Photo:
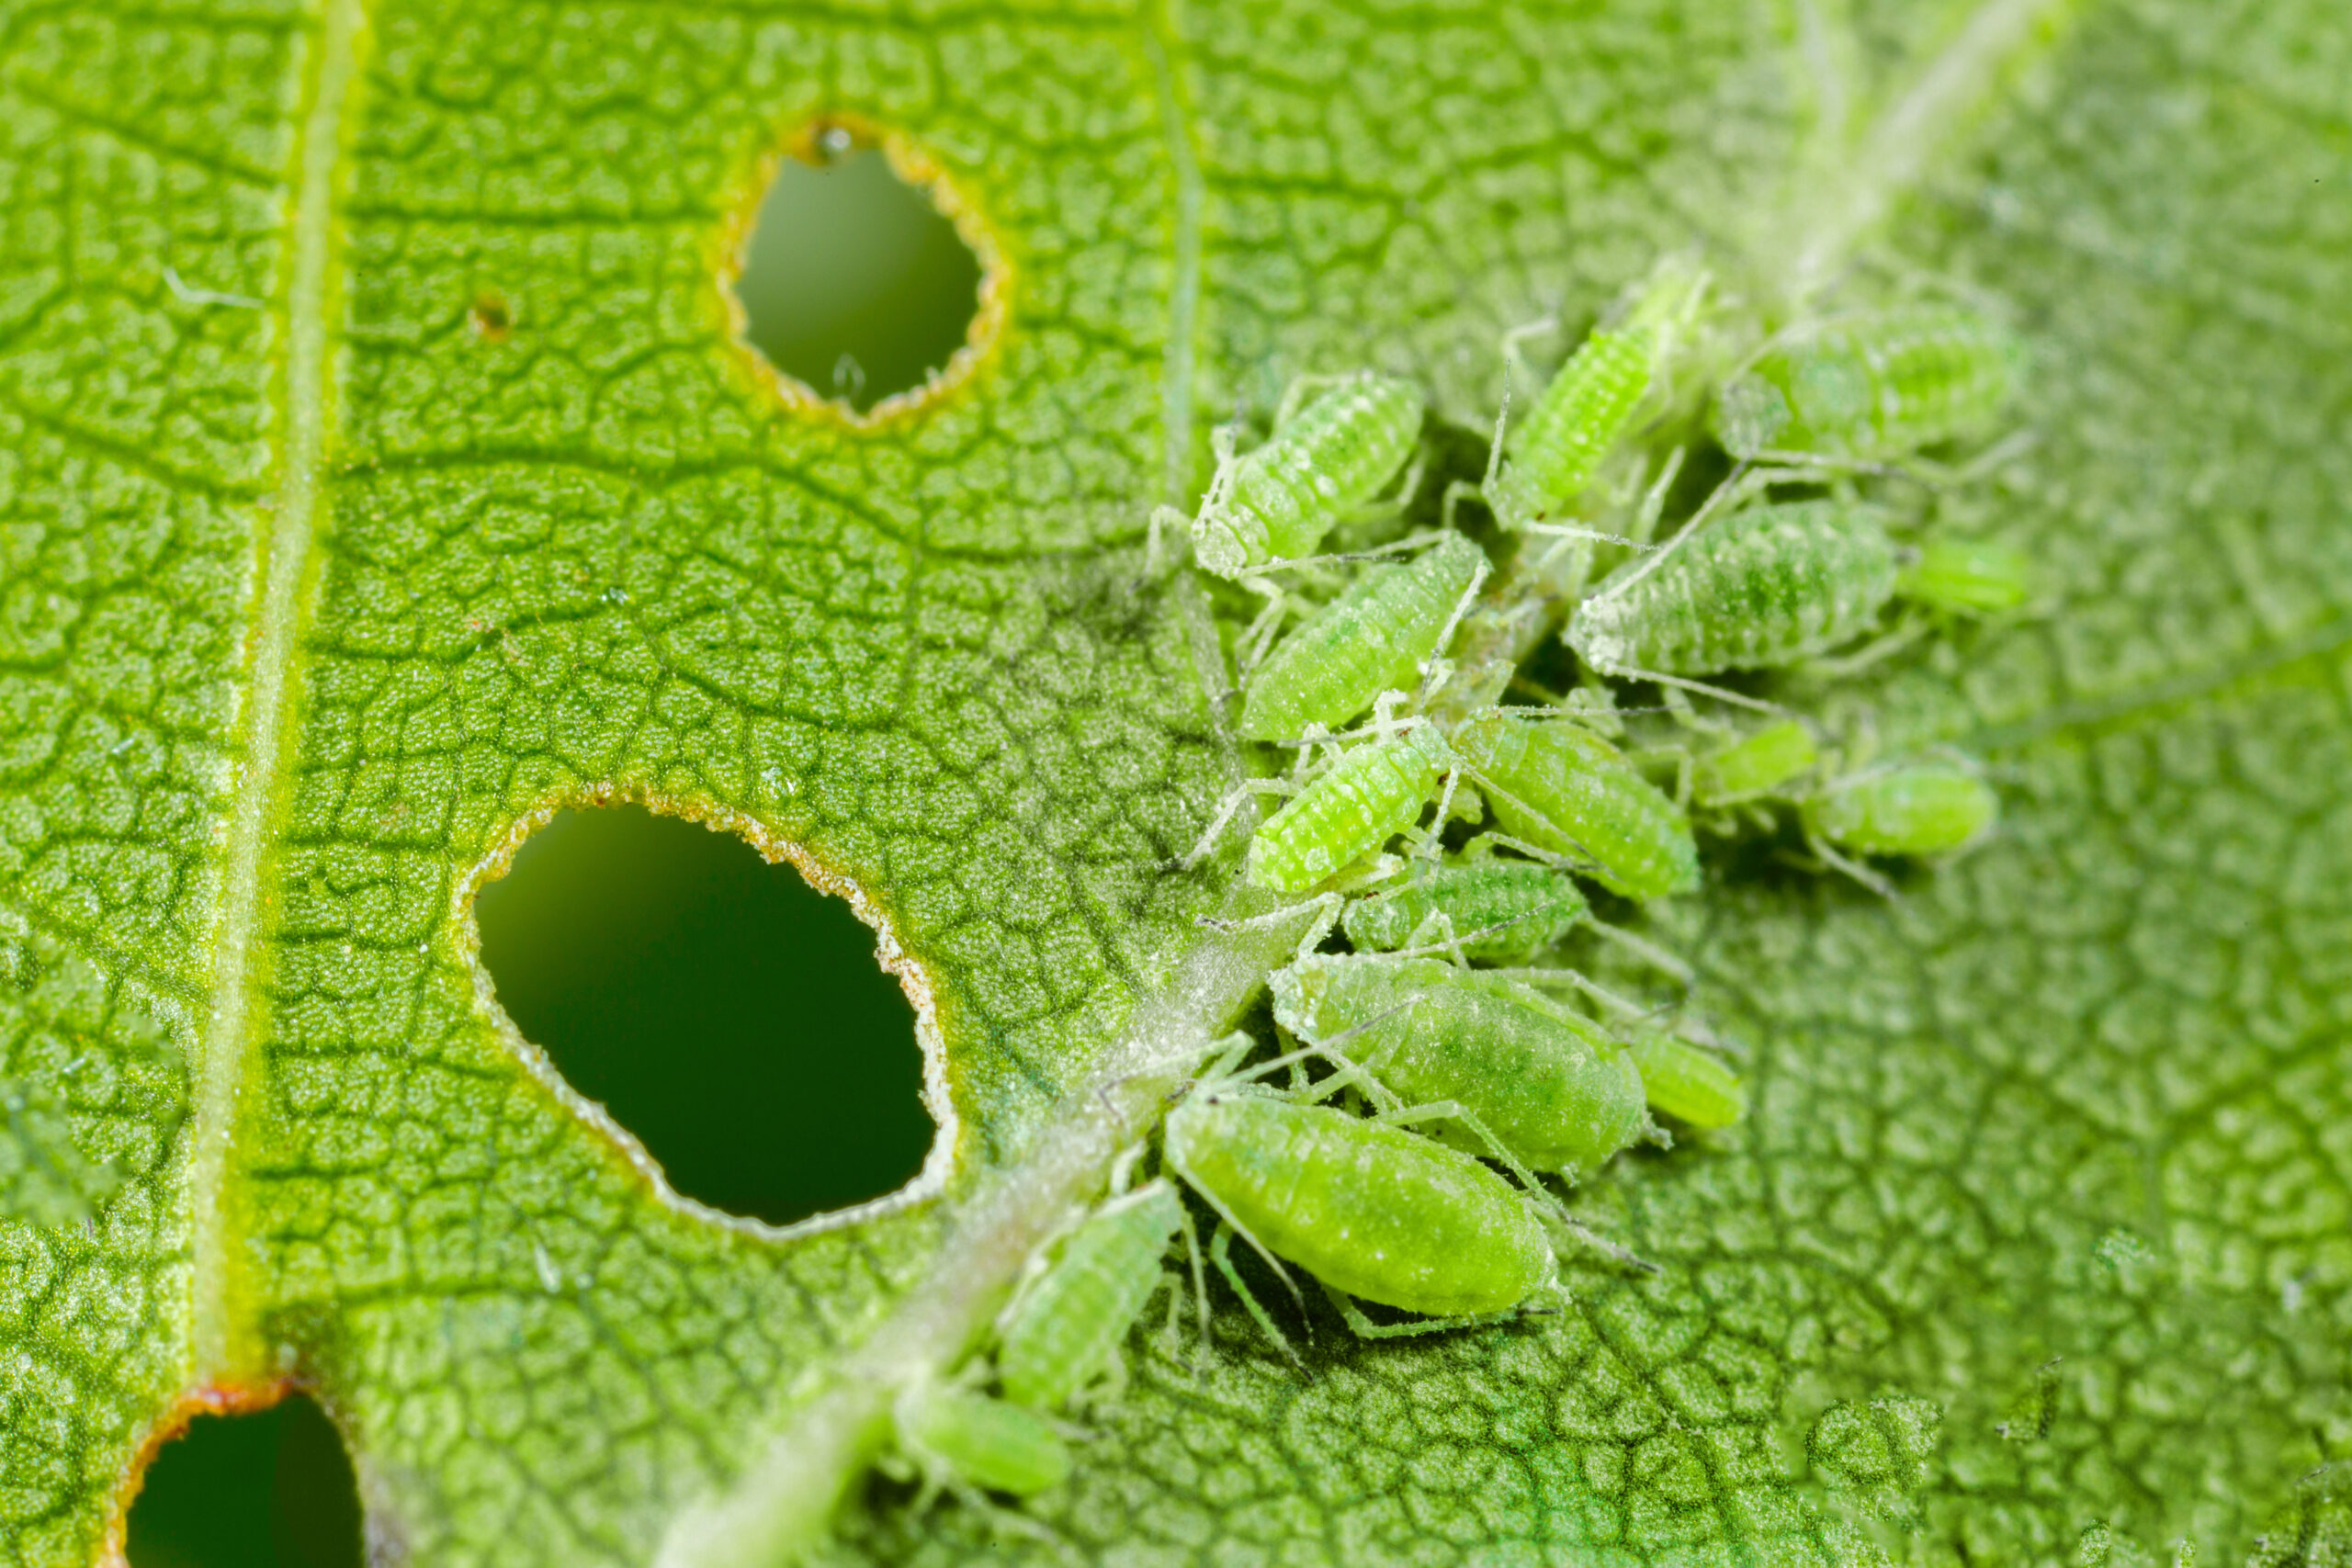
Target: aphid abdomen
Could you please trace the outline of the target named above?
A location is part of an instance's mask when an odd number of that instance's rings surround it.
[[[2031,592],[2031,563],[2024,552],[1991,541],[1943,538],[1928,541],[1920,549],[1917,559],[1901,570],[1896,586],[1897,594],[1937,609],[1965,615],[1995,615],[2019,607]]]
[[[1453,761],[1445,741],[1432,727],[1423,726],[1403,735],[1361,746],[1344,753],[1256,830],[1249,852],[1246,874],[1251,886],[1283,893],[1302,893],[1377,849],[1415,821]]]
[[[1424,406],[1419,387],[1400,379],[1366,374],[1351,378],[1317,397],[1255,449],[1235,460],[1229,485],[1194,521],[1195,558],[1205,570],[1231,578],[1271,560],[1310,555],[1341,514],[1370,501],[1396,476],[1418,441]]]
[[[1990,829],[1997,816],[1998,799],[1982,778],[1962,767],[1929,763],[1889,768],[1843,781],[1804,803],[1801,812],[1805,829],[1828,842],[1862,854],[1928,856],[1955,852],[1970,846]]]
[[[1518,1190],[1476,1160],[1402,1128],[1372,1122],[1329,1106],[1298,1104],[1260,1095],[1230,1094],[1189,1099],[1166,1118],[1163,1145],[1173,1167],[1261,1244],[1340,1291],[1404,1310],[1441,1316],[1498,1312],[1515,1306],[1554,1278],[1554,1258],[1544,1229]]]
[[[1986,317],[1949,306],[1922,306],[1835,319],[1787,336],[1722,389],[1715,421],[1718,436],[1734,455],[1751,457],[1768,450],[1815,452],[1865,460],[1898,457],[1925,446],[1980,433],[1996,420],[2014,388],[2018,351],[2011,336]]]
[[[1529,862],[1494,859],[1475,863],[1442,865],[1397,889],[1351,902],[1341,922],[1350,941],[1361,949],[1392,951],[1419,941],[1438,942],[1440,935],[1422,933],[1433,916],[1442,915],[1467,957],[1500,962],[1521,959],[1556,942],[1589,913],[1589,901],[1566,874]]]
[[[1159,1262],[1182,1221],[1181,1200],[1171,1185],[1158,1180],[1099,1208],[1069,1236],[1057,1260],[1024,1296],[1001,1336],[997,1362],[1006,1396],[1016,1403],[1043,1410],[1058,1407],[1105,1368],[1160,1280]]]
[[[1630,1052],[1638,1068],[1649,1105],[1692,1126],[1712,1129],[1729,1126],[1745,1115],[1746,1093],[1739,1077],[1715,1057],[1669,1035],[1655,1031],[1644,1031],[1632,1036]]]
[[[1623,332],[1595,332],[1562,367],[1529,414],[1505,444],[1506,462],[1488,496],[1498,521],[1510,527],[1552,515],[1583,492],[1620,439],[1650,387],[1653,370],[1662,353],[1666,333],[1657,325],[1642,324]]]
[[[1646,1126],[1643,1081],[1631,1056],[1600,1026],[1518,981],[1455,967],[1441,961],[1340,956],[1310,958],[1273,976],[1276,1018],[1295,1034],[1325,1042],[1361,1028],[1347,1050],[1389,1089],[1409,1102],[1456,1101],[1512,1155],[1536,1170],[1589,1173],[1640,1135]],[[1454,1147],[1478,1153],[1487,1146],[1466,1127],[1441,1122],[1430,1130]]]
[[[1528,723],[1491,708],[1463,723],[1453,744],[1504,830],[1538,849],[1583,862],[1604,886],[1624,896],[1644,900],[1692,891],[1700,882],[1696,844],[1686,815],[1605,739],[1570,722]]]
[[[1046,1490],[1067,1478],[1072,1465],[1067,1447],[1049,1425],[1026,1409],[967,1390],[925,1384],[910,1388],[898,1399],[893,1412],[901,1447],[919,1459],[945,1466],[957,1479],[984,1489],[1025,1496]]]
[[[1485,559],[1477,547],[1464,536],[1452,535],[1411,562],[1374,568],[1313,618],[1291,633],[1253,674],[1238,728],[1245,739],[1266,741],[1299,737],[1311,723],[1335,728],[1366,710],[1383,690],[1412,688],[1419,664],[1435,651],[1438,639]]]
[[[1817,766],[1820,755],[1811,733],[1800,721],[1790,719],[1767,726],[1700,760],[1693,773],[1695,797],[1703,805],[1713,807],[1740,804],[1772,795]]]
[[[1827,500],[1747,508],[1687,542],[1679,552],[1643,576],[1640,562],[1621,570],[1575,611],[1566,639],[1586,663],[1604,673],[1647,671],[1681,676],[1789,664],[1844,643],[1870,627],[1894,590],[1897,557],[1878,511]]]

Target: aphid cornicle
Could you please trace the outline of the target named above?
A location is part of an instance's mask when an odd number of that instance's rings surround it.
[[[1688,675],[1790,664],[1837,647],[1870,628],[1895,590],[1899,556],[1876,508],[1832,501],[1807,501],[1747,508],[1688,538],[1669,553],[1635,562],[1613,574],[1576,608],[1565,638],[1587,666],[1605,675]]]
[[[1418,386],[1401,379],[1365,373],[1342,378],[1286,420],[1282,418],[1265,442],[1248,453],[1224,458],[1191,525],[1197,562],[1220,577],[1236,578],[1270,561],[1310,555],[1342,515],[1368,504],[1396,476],[1417,444],[1423,415],[1423,397]]]
[[[1699,759],[1692,772],[1693,794],[1702,806],[1717,807],[1743,804],[1776,795],[1816,767],[1821,758],[1814,737],[1802,722],[1792,718],[1760,728],[1740,739]]]
[[[892,1415],[898,1449],[921,1472],[929,1486],[963,1486],[1027,1496],[1058,1484],[1071,1471],[1068,1448],[1051,1427],[1031,1411],[975,1392],[926,1381],[910,1384],[894,1402]]]
[[[1640,1073],[1648,1105],[1696,1128],[1717,1129],[1736,1123],[1746,1111],[1746,1093],[1738,1077],[1714,1056],[1670,1035],[1651,1029],[1634,1032],[1627,1044]]]
[[[1511,963],[1551,946],[1589,916],[1589,903],[1567,874],[1532,862],[1488,857],[1472,861],[1457,860],[1430,867],[1399,886],[1351,901],[1342,916],[1342,929],[1357,948],[1381,951],[1457,941],[1466,958]]]
[[[1865,461],[1892,459],[1945,441],[1980,434],[1995,421],[2014,389],[2018,355],[2015,339],[1987,317],[1956,307],[1930,304],[1836,318],[1783,333],[1720,390],[1714,422],[1717,436],[1734,456],[1751,458],[1773,452],[1816,454]]]
[[[1972,846],[1990,830],[1998,814],[1997,795],[1975,773],[1953,763],[1923,762],[1872,769],[1836,782],[1801,804],[1801,819],[1809,837],[1860,854],[1928,857],[1954,853]]]
[[[1606,739],[1570,721],[1528,722],[1502,709],[1489,709],[1464,721],[1453,733],[1453,748],[1504,831],[1546,853],[1567,857],[1612,891],[1644,901],[1695,890],[1700,880],[1698,854],[1687,816]]]
[[[1244,738],[1263,742],[1298,737],[1313,723],[1334,728],[1366,710],[1384,690],[1411,690],[1419,666],[1436,651],[1438,641],[1486,564],[1483,553],[1467,537],[1452,534],[1410,562],[1376,567],[1286,637],[1251,675],[1238,728]]]
[[[1628,1052],[1599,1025],[1521,983],[1435,960],[1309,954],[1272,976],[1275,1018],[1300,1039],[1324,1043],[1354,1030],[1348,1054],[1387,1089],[1408,1100],[1456,1107],[1476,1122],[1439,1123],[1437,1136],[1469,1152],[1487,1152],[1481,1132],[1522,1163],[1538,1171],[1589,1173],[1647,1130],[1643,1080]]]
[[[1504,444],[1501,470],[1481,490],[1499,523],[1517,529],[1558,513],[1588,488],[1657,383],[1704,293],[1707,275],[1683,257],[1670,257],[1655,269],[1622,324],[1595,331],[1564,364]]]
[[[1167,1164],[1229,1223],[1267,1251],[1302,1266],[1329,1286],[1367,1301],[1439,1317],[1491,1314],[1516,1307],[1556,1278],[1549,1235],[1524,1196],[1478,1161],[1401,1127],[1373,1122],[1329,1106],[1297,1103],[1260,1092],[1195,1092],[1165,1118],[1162,1146]]]
[[[1184,1220],[1181,1198],[1167,1181],[1154,1181],[1100,1205],[1067,1239],[1055,1263],[1017,1300],[1001,1330],[996,1361],[1006,1397],[1040,1410],[1057,1408],[1114,1365],[1119,1345],[1164,1277],[1159,1263]]]
[[[1344,752],[1255,831],[1248,854],[1246,875],[1250,886],[1283,893],[1302,893],[1382,847],[1388,840],[1413,824],[1454,761],[1446,741],[1434,726],[1421,724],[1404,733],[1359,745]]]

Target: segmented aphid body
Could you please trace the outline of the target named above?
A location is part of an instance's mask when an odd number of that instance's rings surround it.
[[[1371,1122],[1329,1106],[1296,1103],[1259,1092],[1209,1092],[1191,1096],[1166,1117],[1162,1145],[1165,1162],[1224,1216],[1266,1249],[1307,1269],[1328,1285],[1364,1300],[1433,1316],[1482,1314],[1513,1308],[1555,1280],[1555,1258],[1545,1229],[1521,1193],[1475,1158],[1398,1126]]]
[[[1244,739],[1266,741],[1299,737],[1313,723],[1333,729],[1365,711],[1384,690],[1412,690],[1421,664],[1435,653],[1441,637],[1487,562],[1477,546],[1461,535],[1450,535],[1413,561],[1374,568],[1282,642],[1250,678],[1238,728]]]
[[[1713,1055],[1668,1034],[1649,1029],[1634,1033],[1628,1043],[1650,1106],[1690,1125],[1705,1129],[1722,1128],[1736,1122],[1746,1112],[1746,1092],[1738,1076]]]
[[[1407,732],[1348,749],[1256,830],[1248,853],[1246,878],[1254,886],[1283,893],[1303,893],[1376,850],[1414,822],[1454,761],[1445,739],[1432,725],[1419,725]]]
[[[1484,492],[1499,523],[1513,529],[1558,513],[1588,488],[1660,378],[1705,286],[1705,274],[1677,259],[1663,265],[1654,274],[1626,321],[1618,328],[1595,331],[1563,365],[1504,445],[1506,463]]]
[[[2019,351],[2013,338],[1986,316],[1954,307],[1931,304],[1837,318],[1783,333],[1720,391],[1715,423],[1718,437],[1734,455],[1750,458],[1771,451],[1817,454],[1866,461],[1894,459],[1939,443],[1982,433],[1996,421],[2015,387]]]
[[[1812,734],[1800,720],[1790,719],[1764,727],[1736,742],[1700,759],[1693,772],[1694,795],[1701,805],[1713,807],[1743,804],[1782,794],[1818,765],[1821,755]]]
[[[1317,397],[1274,430],[1263,445],[1223,463],[1192,526],[1196,559],[1204,570],[1233,579],[1272,560],[1311,555],[1341,515],[1372,501],[1396,475],[1418,441],[1423,411],[1422,392],[1411,382],[1366,373],[1348,378]]]
[[[1990,541],[1934,537],[1919,547],[1915,559],[1902,569],[1896,582],[1897,595],[1953,614],[1981,615],[1998,615],[2022,606],[2032,592],[2032,563],[2022,551]]]
[[[1789,664],[1840,645],[1871,627],[1894,592],[1899,557],[1878,509],[1832,501],[1804,501],[1748,508],[1695,535],[1662,560],[1634,562],[1613,575],[1575,610],[1565,639],[1589,667],[1606,675],[1657,673],[1684,676]]]
[[[1697,849],[1687,816],[1606,739],[1569,721],[1527,722],[1502,710],[1492,708],[1467,719],[1453,732],[1453,748],[1503,830],[1543,852],[1569,858],[1611,891],[1643,900],[1693,891],[1700,882]]]
[[[1494,962],[1513,962],[1554,945],[1589,915],[1589,904],[1567,874],[1525,861],[1489,858],[1432,866],[1402,886],[1351,901],[1342,916],[1342,930],[1359,949],[1386,951],[1457,940],[1465,957]]]
[[[1159,1264],[1183,1221],[1181,1199],[1170,1183],[1156,1181],[1102,1204],[1068,1237],[1054,1263],[1020,1297],[1001,1329],[996,1361],[1006,1397],[1036,1409],[1056,1409],[1113,1367],[1126,1334],[1165,1277]]]
[[[1801,804],[1801,818],[1808,836],[1860,854],[1928,857],[1956,853],[1971,847],[1991,830],[1998,813],[1997,795],[1975,773],[1956,764],[1926,762],[1872,769],[1836,782]]]
[[[1309,955],[1272,976],[1276,1021],[1303,1040],[1327,1043],[1351,1031],[1346,1053],[1394,1093],[1408,1101],[1453,1103],[1476,1119],[1479,1130],[1533,1169],[1575,1174],[1591,1171],[1647,1131],[1643,1080],[1630,1054],[1598,1024],[1519,982],[1430,959]],[[1486,1142],[1460,1122],[1445,1122],[1435,1130],[1441,1140],[1472,1152],[1484,1152]]]
[[[1042,1492],[1066,1479],[1072,1466],[1067,1445],[1049,1425],[1031,1411],[969,1390],[923,1381],[906,1387],[894,1403],[892,1413],[897,1447],[933,1486],[967,1487],[1026,1496]]]

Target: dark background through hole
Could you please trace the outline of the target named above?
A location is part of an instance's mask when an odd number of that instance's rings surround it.
[[[361,1519],[352,1469],[336,1430],[320,1407],[306,1396],[291,1395],[266,1410],[231,1416],[200,1416],[157,1453],[129,1516],[125,1553],[131,1568],[358,1568],[362,1561]]]
[[[977,258],[927,196],[900,181],[880,152],[853,151],[819,167],[787,157],[759,209],[737,294],[748,318],[748,338],[775,367],[819,392],[864,412],[887,396],[918,388],[964,344],[978,305],[980,273]]]
[[[888,1193],[918,1172],[934,1131],[920,1100],[922,1067],[910,1009],[895,979],[877,966],[875,936],[841,898],[814,891],[789,864],[768,864],[741,839],[635,807],[565,811],[526,841],[505,878],[484,886],[476,901],[484,962],[504,1010],[580,1093],[601,1103],[646,1146],[679,1191],[718,1209],[782,1224]]]

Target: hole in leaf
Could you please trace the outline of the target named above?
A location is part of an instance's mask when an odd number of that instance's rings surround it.
[[[337,1430],[314,1401],[298,1393],[263,1410],[230,1415],[202,1415],[153,1455],[126,1524],[126,1557],[131,1568],[358,1568],[363,1561],[361,1514],[353,1471]]]
[[[905,182],[880,151],[857,145],[845,129],[821,129],[806,146],[807,156],[786,157],[757,211],[742,273],[735,283],[751,343],[783,374],[862,414],[885,399],[922,387],[967,344],[980,306],[981,262],[929,194]]]
[[[674,1190],[711,1207],[779,1225],[876,1198],[900,1188],[919,1172],[935,1133],[921,1099],[923,1068],[906,995],[876,961],[875,934],[841,898],[816,891],[788,864],[771,864],[741,838],[636,807],[564,810],[521,845],[505,877],[484,886],[475,900],[483,961],[505,1011],[581,1095],[600,1102],[657,1160]]]

